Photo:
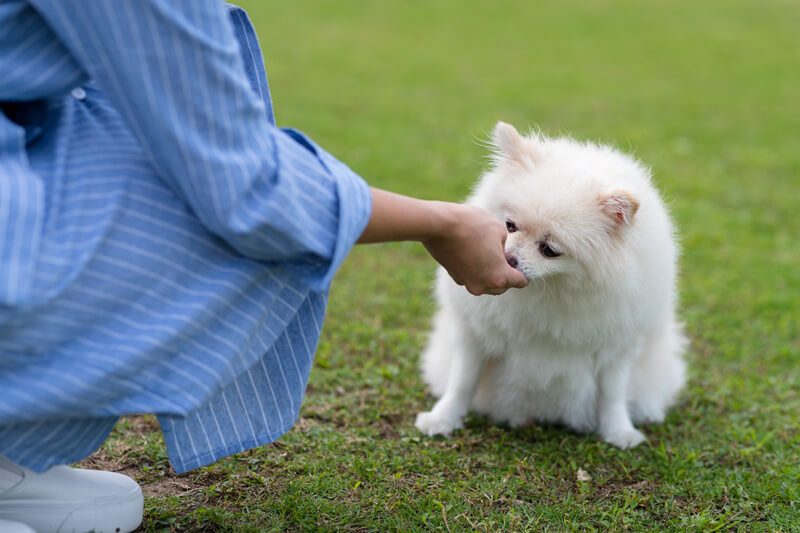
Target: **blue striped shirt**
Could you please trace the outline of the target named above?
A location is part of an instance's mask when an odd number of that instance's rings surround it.
[[[35,471],[85,458],[101,444],[121,414],[154,412],[158,415],[173,466],[179,473],[278,438],[296,421],[323,320],[330,280],[367,223],[371,207],[369,190],[363,180],[297,130],[276,128],[260,48],[244,11],[215,0],[95,0],[5,0],[0,6],[0,454]]]

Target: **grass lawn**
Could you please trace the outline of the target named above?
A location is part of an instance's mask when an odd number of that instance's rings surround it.
[[[800,3],[791,0],[483,2],[468,0],[245,2],[261,38],[279,124],[299,127],[365,177],[371,184],[423,198],[462,200],[486,161],[479,143],[497,120],[603,141],[631,151],[651,166],[682,233],[681,313],[691,339],[689,385],[664,425],[644,428],[650,441],[631,451],[620,451],[591,436],[573,434],[559,427],[502,428],[474,416],[451,440],[425,438],[412,427],[416,413],[433,405],[416,369],[433,309],[431,292],[434,264],[418,244],[376,245],[355,249],[334,282],[329,312],[299,423],[279,441],[178,477],[170,469],[154,417],[124,418],[104,447],[85,463],[124,471],[139,480],[148,496],[143,531],[345,530],[350,531],[424,530],[547,531],[581,530],[800,531]]]

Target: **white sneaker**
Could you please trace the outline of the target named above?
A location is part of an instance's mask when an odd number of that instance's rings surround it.
[[[35,533],[37,532],[25,524],[18,522],[13,522],[5,520],[0,519],[0,533]]]
[[[137,483],[129,477],[116,473],[72,468],[65,466],[56,466],[39,475],[15,464],[0,456],[0,533],[6,533],[4,520],[12,522],[7,531],[28,533],[29,529],[13,529],[13,522],[20,522],[32,528],[38,533],[129,533],[140,525],[143,517],[143,495]]]

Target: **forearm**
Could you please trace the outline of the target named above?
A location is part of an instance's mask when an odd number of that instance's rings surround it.
[[[523,287],[527,285],[525,277],[506,262],[504,251],[506,232],[504,224],[482,209],[472,206],[444,202],[420,200],[372,188],[372,211],[366,228],[357,242],[362,243],[415,240],[421,242],[432,256],[445,268],[456,283],[464,285],[471,294],[499,294],[511,287]]]
[[[372,213],[366,228],[357,242],[361,244],[392,241],[424,241],[441,236],[447,233],[454,224],[454,214],[449,204],[442,202],[421,200],[393,193],[372,187]]]

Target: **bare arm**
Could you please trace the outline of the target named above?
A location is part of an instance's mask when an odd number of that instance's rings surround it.
[[[372,188],[373,210],[367,226],[357,243],[370,243],[392,241],[420,241],[434,258],[445,268],[457,284],[464,285],[471,294],[500,294],[511,287],[525,287],[528,281],[521,273],[508,265],[505,258],[504,247],[506,231],[502,223],[492,217],[485,211],[475,207],[452,203],[420,200]]]

